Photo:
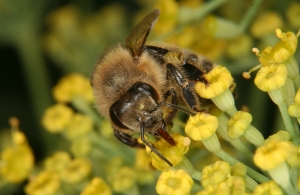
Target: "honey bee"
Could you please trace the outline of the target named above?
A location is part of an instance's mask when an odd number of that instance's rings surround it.
[[[171,125],[177,110],[181,110],[191,115],[200,110],[200,102],[203,100],[195,93],[194,88],[195,82],[200,81],[207,85],[209,84],[204,75],[213,68],[214,64],[205,58],[193,52],[168,44],[146,44],[147,37],[159,15],[159,10],[153,10],[143,19],[136,26],[126,40],[126,46],[117,45],[109,49],[106,53],[101,56],[92,73],[91,80],[91,84],[93,88],[97,109],[101,114],[109,119],[113,128],[115,137],[128,146],[145,148],[145,144],[162,159],[171,166],[173,166],[171,162],[167,159],[150,143],[145,138],[145,134],[150,134],[156,137],[165,139],[170,145],[177,145],[167,131],[167,125]],[[140,133],[143,144],[139,143],[137,139],[132,136],[137,133]],[[169,108],[169,113],[164,118],[163,113],[163,108]],[[187,109],[177,106],[180,102],[184,103],[189,108]]]

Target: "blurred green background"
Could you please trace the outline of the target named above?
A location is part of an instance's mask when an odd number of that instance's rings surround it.
[[[135,23],[148,12],[157,6],[161,2],[146,0],[69,0],[0,0],[0,95],[0,130],[9,129],[8,120],[12,115],[20,119],[20,127],[26,135],[38,162],[57,147],[55,143],[62,141],[59,135],[53,135],[43,130],[40,123],[44,110],[54,103],[51,93],[51,89],[61,77],[69,73],[78,72],[88,77],[99,56],[109,45],[124,41]],[[181,46],[185,44],[183,35],[193,37],[194,43],[187,46],[207,56],[218,64],[226,66],[232,73],[237,85],[237,108],[249,109],[253,116],[253,125],[264,131],[264,135],[269,135],[275,130],[283,128],[282,122],[276,107],[269,99],[267,95],[256,88],[252,79],[246,80],[242,78],[242,72],[250,69],[259,63],[257,57],[251,51],[251,47],[257,47],[262,50],[267,45],[274,45],[278,39],[275,35],[274,29],[278,28],[296,33],[300,27],[300,10],[299,1],[293,0],[266,0],[261,3],[245,0],[212,1],[183,0],[175,1],[182,12],[176,16],[183,16],[175,21],[165,22],[175,24],[165,31],[157,29],[150,39],[173,43]],[[231,24],[244,25],[240,28],[235,26],[231,30],[237,29],[242,31],[229,37],[224,30],[222,36],[214,35],[200,36],[196,34],[188,34],[189,30],[186,26],[197,27],[209,15],[226,20]],[[255,4],[259,4],[258,9],[254,10],[246,25],[242,22],[248,18],[242,18]],[[191,19],[187,15],[183,9],[191,10]],[[172,8],[163,7],[162,14]],[[299,49],[295,56],[300,63]],[[201,12],[200,16],[193,16],[193,13]],[[200,9],[209,4],[212,8]],[[206,31],[203,27],[200,31]]]

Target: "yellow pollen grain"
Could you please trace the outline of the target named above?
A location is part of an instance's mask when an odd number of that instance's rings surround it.
[[[142,102],[139,106],[139,110],[140,108],[141,110],[145,108],[145,106]]]

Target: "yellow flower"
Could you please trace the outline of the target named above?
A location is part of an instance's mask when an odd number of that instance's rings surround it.
[[[80,194],[81,195],[111,195],[112,193],[110,188],[106,182],[101,178],[97,177],[94,177],[91,181],[84,189]]]
[[[285,65],[283,64],[278,64],[280,65],[275,65],[263,66],[258,72],[254,81],[257,86],[260,90],[265,91],[265,92],[277,89],[281,87],[285,84],[287,76],[287,70]]]
[[[196,195],[231,195],[230,187],[228,185],[225,181],[223,182],[222,182],[216,185],[210,185],[208,186],[203,190],[197,193]]]
[[[290,116],[298,118],[300,117],[300,104],[298,103],[295,103],[291,104],[288,108],[288,112]],[[299,123],[299,120],[298,121]]]
[[[77,113],[75,113],[70,120],[69,124],[68,124],[66,129],[65,134],[68,139],[73,140],[82,136],[83,136],[89,132],[91,132],[93,127],[93,120],[89,117],[88,116]]]
[[[220,144],[216,135],[216,131],[218,127],[218,121],[216,117],[215,116],[204,113],[199,113],[194,116],[190,116],[190,117],[185,127],[185,131],[193,140],[198,141],[202,141],[202,142],[208,150],[214,153],[219,151],[221,149]]]
[[[257,166],[263,170],[267,171],[273,169],[285,161],[286,161],[287,158],[291,149],[291,146],[289,142],[283,141],[271,141],[273,142],[268,142],[264,145],[256,149],[254,156],[254,162]]]
[[[79,96],[81,97],[88,102],[92,102],[93,100],[92,88],[91,88],[89,80],[81,75],[76,73],[73,73],[62,78],[58,83],[53,89],[53,95],[56,101],[63,103],[66,103],[71,102],[74,97]]]
[[[201,82],[197,82],[195,86],[195,89],[199,96],[207,99],[211,99],[217,107],[226,112],[230,115],[233,115],[236,111],[236,110],[232,93],[229,88],[233,83],[233,79],[230,72],[225,67],[221,66],[217,66],[213,69],[208,73],[207,73],[205,77],[209,83],[210,84],[206,84]]]
[[[300,90],[299,88],[295,96],[294,101],[296,103],[293,103],[289,106],[288,111],[289,115],[293,117],[297,117],[299,123],[300,119],[299,121],[300,117]]]
[[[91,162],[87,159],[81,158],[76,158],[68,163],[65,168],[61,173],[61,179],[65,182],[75,184],[84,181],[90,174],[92,170]]]
[[[194,116],[190,116],[190,117],[185,127],[185,131],[193,140],[197,141],[201,141],[207,139],[212,136],[215,132],[218,126],[218,121],[216,117],[215,116],[204,113],[199,113]]]
[[[29,175],[34,165],[34,158],[33,153],[31,149],[27,144],[23,144],[23,145],[8,147],[4,149],[1,153],[1,160],[0,173],[1,177],[8,181],[12,183],[20,183],[26,179]]]
[[[266,139],[264,144],[269,143],[267,142],[278,141],[289,141],[291,140],[291,136],[288,132],[283,130],[279,130],[277,133],[270,136]]]
[[[282,195],[283,193],[281,189],[274,181],[269,181],[271,182],[268,182],[261,184],[256,187],[252,193],[252,195]]]
[[[25,190],[26,194],[31,195],[53,195],[57,194],[60,189],[61,183],[58,174],[50,171],[44,171],[40,173],[35,177],[36,178],[31,179],[27,185],[25,186]]]
[[[293,32],[284,33],[279,29],[275,30],[277,37],[282,39],[273,47],[267,46],[260,55],[258,48],[253,48],[253,53],[254,51],[258,57],[259,55],[259,60],[261,64],[253,68],[249,71],[242,74],[246,79],[250,78],[250,73],[264,66],[273,66],[272,69],[278,66],[286,66],[287,71],[287,75],[294,81],[299,77],[299,69],[298,65],[293,56],[297,47],[298,39],[300,34],[299,30],[296,36]],[[283,82],[278,80],[274,81],[273,79],[268,85],[273,87],[278,88],[278,82],[281,83]],[[261,84],[260,83],[261,87],[258,86],[261,90],[266,91],[273,90]],[[268,72],[269,70],[265,68],[264,72]],[[271,84],[274,83],[274,85]]]
[[[178,170],[173,170],[163,171],[159,177],[156,186],[156,190],[159,195],[170,195],[168,194],[177,195],[189,195],[190,193],[191,188],[193,184],[193,181],[189,174],[187,174],[184,170],[180,169]]]
[[[251,114],[242,111],[238,111],[228,122],[227,124],[228,126],[228,134],[230,138],[235,139],[239,138],[239,137],[245,133],[246,129],[250,126],[252,119],[252,118]]]
[[[271,54],[273,48],[269,46],[267,46],[260,55],[257,49],[256,51],[254,48],[254,51],[258,52],[255,54],[259,56],[259,60],[260,62],[263,66],[267,66],[273,64],[274,64],[273,56]]]
[[[236,176],[244,177],[246,176],[247,168],[244,164],[240,163],[239,163],[235,164],[235,165],[231,167],[231,175]]]
[[[78,139],[72,140],[71,147],[70,149],[72,154],[76,157],[83,157],[87,156],[91,152],[93,148],[92,143],[89,137],[85,136],[79,138]]]
[[[237,183],[240,183],[243,187],[243,183],[245,182],[247,188],[252,189],[256,186],[258,185],[257,182],[247,175],[247,168],[244,164],[240,163],[239,163],[235,164],[235,165],[231,167],[231,176],[237,176],[243,179],[244,181],[243,181],[239,182],[239,178]]]
[[[264,143],[264,139],[261,133],[255,128],[251,125],[252,117],[248,112],[239,111],[228,121],[227,126],[228,124],[228,134],[230,138],[235,139],[239,138],[242,135],[251,143],[255,145],[255,146],[259,146],[263,144]]]
[[[255,165],[262,169],[263,170],[268,171],[268,172],[274,181],[282,187],[285,188],[290,189],[290,177],[288,167],[286,161],[290,154],[291,150],[291,143],[287,141],[273,141],[267,143],[260,147],[255,151],[254,158],[253,158]]]
[[[189,138],[188,138],[176,133],[174,133],[171,135],[174,140],[176,144],[175,146],[170,145],[168,142],[163,139],[158,140],[154,145],[155,148],[175,166],[179,164],[182,160],[183,159],[183,155],[188,152],[190,141],[189,143]],[[153,152],[152,151],[149,147],[145,147],[148,154],[150,154],[152,160],[152,164],[156,169],[161,170],[166,170],[170,168],[170,166]]]
[[[239,176],[230,176],[226,181],[227,185],[230,187],[231,195],[241,195],[245,193],[246,191],[246,182],[244,178]]]
[[[295,53],[297,46],[299,34],[299,31],[297,35],[296,35],[292,32],[283,33],[281,30],[282,29],[276,29],[276,31],[275,31],[278,38],[281,38],[281,42],[279,42],[274,46],[273,51],[274,59],[275,63],[281,63],[287,59],[289,57]],[[279,53],[282,51],[283,51],[283,53]]]
[[[136,184],[136,181],[137,177],[136,173],[132,168],[128,167],[121,167],[112,177],[110,182],[112,187],[115,192],[119,192],[130,191],[130,189],[134,188]]]
[[[297,146],[293,144],[291,144],[291,150],[287,160],[287,163],[292,167],[298,169],[300,168],[300,146]]]
[[[231,74],[225,67],[221,66],[216,66],[216,67],[206,74],[205,78],[208,80],[209,84],[208,86],[201,82],[196,83],[195,88],[196,92],[202,97],[208,99],[214,98],[215,97],[221,94],[227,89],[229,88],[233,81]]]
[[[178,12],[179,10],[178,4],[176,1],[172,0],[158,0],[155,6],[156,9],[157,7],[160,11],[160,16],[157,21],[153,29],[153,33],[158,34],[164,34],[169,32],[173,30],[175,27],[177,23]]]
[[[46,110],[42,119],[42,125],[50,132],[55,133],[62,132],[67,126],[73,114],[73,110],[63,104],[57,104],[51,107]]]
[[[262,38],[268,35],[273,32],[274,32],[275,29],[282,26],[284,24],[280,16],[279,18],[279,13],[273,12],[265,12],[265,13],[258,17],[253,23],[250,29],[251,34],[255,37],[258,38]]]
[[[208,187],[210,185],[215,185],[220,183],[226,180],[228,175],[230,174],[230,166],[227,162],[223,161],[218,161],[212,165],[204,167],[202,171],[201,178],[201,183],[204,188]]]
[[[67,165],[71,160],[71,156],[66,152],[62,151],[57,151],[51,156],[45,159],[44,164],[44,166],[47,171],[51,171],[59,173],[63,170],[64,170]]]

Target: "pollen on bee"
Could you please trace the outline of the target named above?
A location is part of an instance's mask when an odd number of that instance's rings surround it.
[[[141,110],[145,108],[145,107],[144,103],[140,103],[142,104],[139,104],[139,109],[141,109]]]

